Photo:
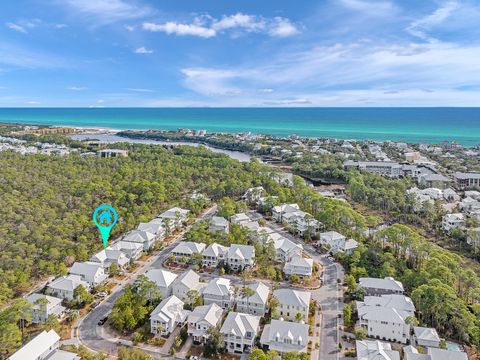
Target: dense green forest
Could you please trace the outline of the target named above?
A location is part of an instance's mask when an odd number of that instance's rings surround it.
[[[188,196],[195,190],[217,199],[226,196],[239,196],[250,185],[261,181],[258,163],[242,164],[223,155],[213,153],[201,148],[181,147],[172,152],[157,146],[135,145],[122,145],[129,150],[129,157],[104,159],[72,155],[64,157],[37,155],[24,156],[13,152],[0,152],[0,159],[0,241],[0,305],[24,292],[38,279],[66,273],[67,267],[77,260],[86,260],[94,250],[102,248],[98,232],[90,219],[94,208],[104,202],[115,206],[120,218],[119,222],[112,232],[112,238],[135,227],[140,221],[148,221],[172,205],[194,206]]]

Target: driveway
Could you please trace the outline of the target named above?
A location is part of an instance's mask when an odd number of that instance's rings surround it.
[[[78,338],[80,343],[90,349],[96,351],[103,352],[110,355],[116,355],[119,347],[124,346],[133,346],[132,342],[115,338],[105,330],[103,326],[98,326],[98,321],[107,316],[111,311],[115,301],[124,291],[125,285],[133,283],[139,275],[145,273],[151,268],[155,268],[167,258],[174,247],[183,237],[184,232],[190,228],[188,227],[183,231],[177,235],[175,239],[167,246],[160,251],[157,255],[153,256],[135,271],[122,285],[117,287],[112,294],[108,297],[99,305],[79,321],[78,334]],[[150,354],[156,359],[161,359],[166,357],[161,355],[160,349],[150,346],[138,346],[144,351]],[[216,205],[214,205],[200,216],[197,221],[210,216],[216,211]]]

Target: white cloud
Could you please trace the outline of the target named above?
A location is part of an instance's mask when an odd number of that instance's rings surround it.
[[[25,104],[30,105],[38,105],[42,103],[38,101],[37,101],[26,101]]]
[[[208,15],[199,16],[193,19],[192,23],[167,22],[160,24],[149,22],[144,22],[142,27],[145,30],[153,32],[161,32],[183,36],[195,36],[205,38],[210,38],[227,31],[254,33],[261,33],[269,35],[273,37],[287,37],[295,35],[300,32],[297,25],[293,24],[288,18],[277,17],[270,19],[259,16],[240,13],[224,16],[220,19],[216,19]]]
[[[393,2],[386,0],[338,0],[341,5],[346,8],[353,11],[365,12],[372,16],[376,16],[380,15],[384,13],[391,13],[397,11],[397,6]]]
[[[149,93],[153,92],[153,90],[142,88],[127,88],[128,91],[137,92],[145,93]]]
[[[89,20],[93,20],[95,26],[99,26],[108,24],[123,20],[128,20],[142,18],[154,14],[155,11],[145,6],[135,5],[134,1],[114,0],[63,0],[58,2],[60,4],[67,5],[72,11],[74,16],[79,17],[90,17]]]
[[[32,20],[25,20],[19,21],[15,23],[11,22],[7,22],[6,25],[9,29],[26,34],[28,33],[28,30],[30,30],[36,27],[40,22],[40,20],[36,19]]]
[[[125,29],[130,32],[133,32],[135,30],[135,26],[131,25],[125,25]]]
[[[5,68],[10,67],[33,68],[65,68],[70,67],[73,65],[67,62],[53,54],[32,51],[18,45],[7,42],[2,42],[0,38],[0,65],[5,65]]]
[[[413,22],[408,26],[406,30],[411,34],[422,39],[432,41],[434,39],[427,35],[427,32],[435,26],[440,24],[446,20],[455,10],[459,9],[460,5],[457,1],[448,1],[431,14]]]
[[[134,50],[134,53],[139,54],[149,54],[153,53],[153,50],[147,49],[148,48],[141,46],[143,47],[140,47]]]
[[[361,99],[359,94],[368,98],[370,89],[382,89],[377,91],[372,90],[370,100],[374,103],[395,99],[395,104],[418,105],[422,102],[413,96],[428,99],[428,104],[433,104],[437,98],[437,105],[455,105],[460,101],[459,94],[469,92],[460,90],[466,87],[477,87],[480,82],[480,45],[463,46],[455,44],[438,42],[419,44],[378,44],[356,42],[331,46],[319,46],[300,51],[282,52],[260,63],[239,65],[219,68],[182,68],[185,86],[199,94],[220,101],[227,98],[235,98],[243,104],[250,103],[256,99],[249,97],[257,89],[283,89],[272,93],[262,93],[257,91],[256,103],[276,103],[280,105],[288,99],[305,99],[313,104],[323,104],[324,96],[330,94],[329,100],[334,104],[341,104],[343,100],[334,94],[348,94],[345,104],[352,100],[357,105]],[[449,100],[444,96],[455,93],[456,97]],[[434,92],[426,92],[425,89],[434,89]]]
[[[263,102],[262,104],[265,105],[281,106],[292,105],[310,105],[313,103],[309,100],[307,99],[282,99],[280,100],[268,100]]]
[[[69,90],[76,91],[81,91],[89,89],[87,87],[79,86],[70,86],[66,88]]]
[[[155,32],[164,32],[168,34],[173,34],[181,36],[196,36],[206,38],[212,37],[216,35],[216,31],[213,29],[204,27],[199,25],[191,24],[184,24],[173,22],[168,22],[163,24],[159,24],[148,22],[142,24],[143,29],[148,31]]]

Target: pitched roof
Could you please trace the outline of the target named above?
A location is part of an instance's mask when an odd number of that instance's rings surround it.
[[[302,250],[303,246],[292,241],[278,234],[280,236],[274,236],[273,243],[274,247],[276,251],[281,251],[288,254],[291,250],[298,249]]]
[[[211,325],[216,326],[221,319],[223,311],[222,308],[215,303],[208,305],[198,306],[188,315],[188,322],[196,323],[200,321],[205,321]]]
[[[148,232],[153,234],[157,234],[157,235],[163,232],[163,227],[161,223],[151,221],[147,223],[140,223],[137,228],[139,230]]]
[[[150,319],[161,320],[159,321],[168,322],[172,320],[175,322],[183,322],[187,317],[190,311],[182,309],[185,303],[174,295],[171,296],[166,298],[154,309],[150,315]]]
[[[220,278],[215,278],[211,280],[203,290],[202,294],[209,294],[223,296],[228,296],[230,295],[232,291],[230,283],[230,280],[225,278],[219,277]]]
[[[304,257],[299,255],[295,255],[289,260],[291,261],[286,262],[285,266],[292,267],[305,267],[312,268],[313,266],[313,259]]]
[[[270,289],[268,286],[261,282],[256,282],[251,284],[247,286],[256,292],[252,296],[248,297],[248,302],[258,304],[266,304],[268,300],[269,292],[270,294]],[[243,299],[242,295],[240,292],[237,298],[239,299]]]
[[[406,296],[397,294],[387,294],[389,295],[375,296],[365,296],[363,302],[357,302],[357,307],[359,308],[365,305],[370,306],[382,306],[411,312],[415,312],[415,307],[413,303],[412,299]]]
[[[234,215],[229,219],[233,222],[239,222],[250,221],[250,218],[244,213],[239,213]]]
[[[327,241],[329,242],[334,240],[335,239],[343,239],[347,238],[343,235],[335,231],[330,231],[328,232],[324,232],[320,234],[320,239],[323,241]]]
[[[136,250],[143,249],[143,248],[142,244],[134,242],[126,241],[120,241],[110,245],[107,249],[118,250]]]
[[[309,307],[311,297],[311,293],[309,292],[290,289],[278,289],[273,292],[273,296],[278,299],[281,304],[288,305],[305,307]]]
[[[46,352],[56,344],[60,339],[60,337],[53,329],[49,331],[43,331],[10,357],[9,360],[36,360],[41,355]]]
[[[81,360],[81,359],[77,354],[70,352],[62,350],[56,349],[56,350],[46,357],[45,360]]]
[[[203,251],[203,255],[205,256],[218,257],[221,253],[225,253],[224,254],[228,252],[228,247],[221,245],[217,243],[212,243]]]
[[[140,243],[144,243],[145,241],[149,242],[156,237],[155,236],[155,235],[149,232],[141,230],[135,230],[127,234],[123,239],[123,241],[133,242]]]
[[[260,342],[262,343],[275,342],[283,342],[283,339],[291,339],[292,344],[296,344],[299,340],[302,343],[308,343],[308,333],[309,325],[305,324],[287,321],[272,319],[271,324],[266,324],[262,334]],[[278,338],[278,341],[275,339]]]
[[[468,357],[466,353],[459,351],[444,350],[442,349],[429,347],[427,350],[428,355],[430,355],[431,359],[432,360],[468,360]]]
[[[62,299],[42,294],[36,293],[29,295],[26,299],[29,303],[33,304],[33,309],[40,309],[41,305],[39,304],[35,304],[38,299],[45,299],[49,302],[46,305],[47,312],[51,309],[59,305],[61,305]]]
[[[80,279],[82,278],[78,275],[72,275],[71,273],[71,275],[60,277],[54,280],[49,284],[48,283],[47,287],[54,289],[69,291],[73,291],[74,289],[80,285],[87,289],[89,288],[89,284],[84,281]]]
[[[220,331],[224,334],[228,335],[232,334],[236,336],[244,337],[248,331],[253,335],[257,334],[259,328],[260,320],[259,316],[235,312],[230,312],[224,322],[222,326]]]
[[[403,284],[391,277],[385,277],[384,279],[378,278],[374,278],[364,277],[359,279],[359,286],[363,288],[371,288],[388,290],[395,291],[399,291],[404,292]]]
[[[413,329],[415,336],[418,340],[436,341],[440,342],[440,338],[435,328],[417,327],[413,327]]]
[[[159,215],[159,218],[167,218],[176,219],[176,213],[179,213],[181,217],[182,216],[187,216],[190,211],[188,210],[177,207],[174,207],[170,209]]]
[[[149,280],[154,281],[157,285],[158,286],[162,288],[168,288],[174,281],[177,277],[177,275],[171,272],[161,269],[152,269],[148,271],[145,274]]]
[[[200,277],[196,272],[192,270],[187,270],[189,271],[186,271],[180,275],[175,279],[174,284],[181,284],[185,286],[190,289],[193,289],[197,287],[199,283]]]
[[[233,257],[243,259],[251,259],[254,255],[255,250],[253,246],[247,245],[233,244],[229,247],[228,252],[228,258],[232,258]]]
[[[217,226],[225,226],[225,227],[229,225],[229,222],[224,217],[214,216],[213,216],[210,221],[211,221],[212,225]]]
[[[205,244],[203,243],[189,242],[181,241],[172,251],[172,253],[192,254],[197,253],[202,253],[202,252],[205,248]]]
[[[359,317],[365,320],[380,321],[385,321],[398,324],[404,324],[406,319],[410,314],[402,310],[398,310],[394,308],[391,308],[379,306],[365,306],[362,310],[362,314],[359,313]]]
[[[103,271],[103,268],[101,264],[93,262],[75,262],[71,268],[69,272],[72,274],[80,274],[90,276],[95,276],[99,271]]]
[[[356,343],[357,360],[400,360],[400,356],[399,352],[392,350],[390,343],[385,343],[378,341],[365,340],[361,341],[357,340]]]

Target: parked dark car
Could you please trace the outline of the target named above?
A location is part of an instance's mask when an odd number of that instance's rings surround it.
[[[101,326],[107,321],[108,317],[103,317],[105,318],[100,319],[98,323],[99,326]]]

